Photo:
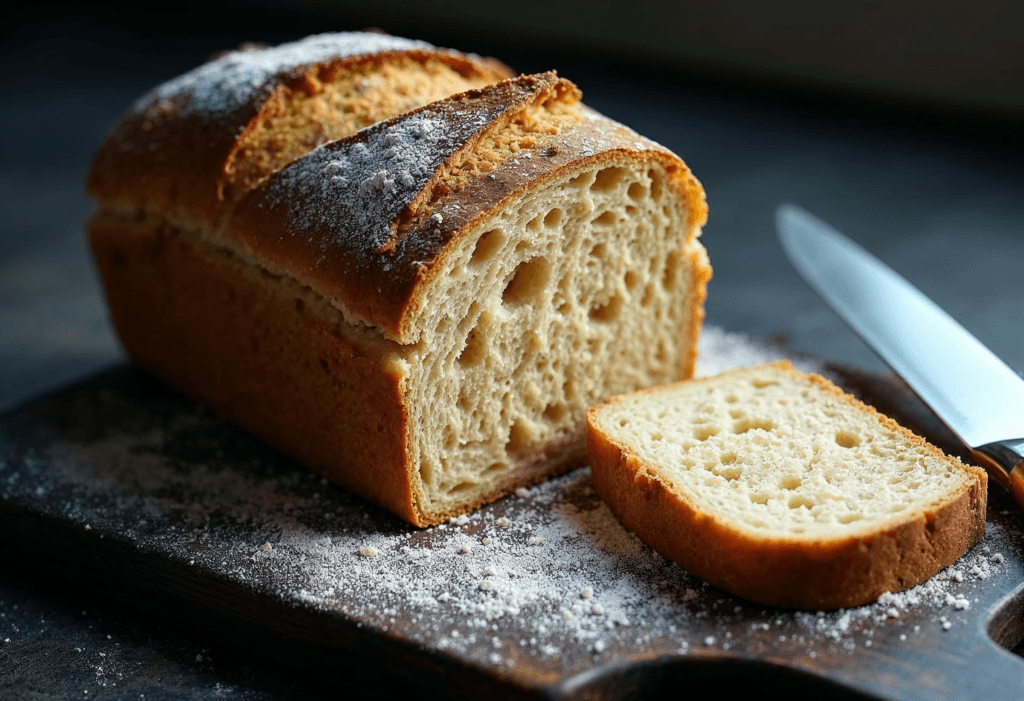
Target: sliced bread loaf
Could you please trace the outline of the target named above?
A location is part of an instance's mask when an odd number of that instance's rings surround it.
[[[900,591],[924,581],[958,559],[984,533],[987,479],[984,470],[960,463],[819,376],[802,374],[784,361],[620,396],[588,412],[588,442],[595,488],[622,523],[662,554],[717,587],[762,604],[812,609],[829,609],[869,603],[886,591]]]
[[[88,191],[98,204],[87,228],[117,334],[135,362],[321,473],[419,526],[438,523],[585,462],[585,411],[608,396],[691,376],[711,268],[698,238],[707,213],[703,189],[678,156],[581,104],[577,86],[551,73],[516,77],[496,62],[394,37],[346,33],[315,36],[279,47],[230,53],[153,90],[132,106],[101,147],[88,177]]]

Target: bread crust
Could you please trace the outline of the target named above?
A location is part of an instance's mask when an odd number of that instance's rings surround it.
[[[136,102],[110,131],[92,163],[86,182],[87,194],[94,199],[139,208],[180,223],[201,224],[217,221],[223,206],[233,204],[225,191],[228,169],[241,143],[261,122],[274,114],[290,93],[320,83],[322,78],[369,64],[387,64],[403,58],[421,62],[432,60],[444,63],[464,75],[475,75],[497,82],[515,74],[498,61],[435,48],[424,42],[371,33],[312,36],[302,41],[269,49],[253,46],[225,54],[150,92]],[[232,63],[253,51],[268,52],[262,71],[248,66],[232,75]],[[221,97],[210,97],[220,87]]]
[[[598,416],[603,407],[622,401],[622,396],[588,411],[588,444],[594,487],[623,525],[656,550],[705,581],[752,601],[773,606],[825,610],[873,603],[882,593],[902,591],[924,581],[955,561],[984,535],[988,475],[981,469],[951,458],[876,410],[842,391],[820,375],[810,375],[809,380],[839,399],[877,418],[884,427],[902,435],[906,440],[947,461],[955,462],[970,478],[934,508],[901,515],[883,525],[831,539],[806,536],[767,537],[717,515],[705,512],[691,494],[657,473],[628,445],[614,439],[601,429]],[[800,376],[786,361],[774,365],[778,370]],[[669,387],[643,390],[636,395],[661,391]],[[689,381],[706,382],[709,378]]]
[[[259,279],[267,274],[243,265],[228,251],[201,248],[184,233],[155,218],[136,223],[101,213],[88,223],[93,256],[103,280],[114,327],[133,359],[179,390],[209,405],[213,410],[296,457],[320,473],[414,523],[421,520],[408,475],[408,430],[404,408],[404,375],[395,361],[396,343],[353,338],[342,319],[326,319],[306,290],[294,285],[291,289]]]

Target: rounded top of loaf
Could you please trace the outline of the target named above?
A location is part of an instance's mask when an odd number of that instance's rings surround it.
[[[292,93],[315,94],[335,77],[362,64],[384,64],[404,60],[445,64],[459,74],[484,84],[508,78],[514,73],[496,60],[434,47],[426,42],[371,32],[317,34],[301,40],[272,47],[249,44],[225,53],[196,68],[153,89],[130,106],[106,138],[92,164],[86,180],[87,193],[95,199],[139,208],[180,221],[204,223],[216,219],[220,205],[231,198],[229,183],[235,154],[248,135],[264,121],[277,115]]]
[[[461,93],[374,125],[309,152],[268,178],[243,198],[227,225],[262,261],[312,287],[332,301],[350,321],[368,324],[399,343],[416,343],[430,323],[421,312],[430,307],[429,288],[443,260],[460,238],[525,192],[575,172],[631,163],[661,163],[669,186],[686,204],[689,229],[702,226],[708,214],[703,189],[678,155],[582,105],[578,87],[552,72],[515,78]]]
[[[545,185],[583,172],[656,163],[685,212],[685,226],[692,240],[708,215],[703,189],[678,155],[582,105],[579,88],[553,73],[513,77],[509,69],[495,60],[432,47],[424,42],[370,33],[320,35],[274,48],[249,47],[226,54],[149,92],[128,110],[100,148],[87,179],[88,194],[121,216],[153,215],[274,274],[285,274],[329,299],[350,323],[364,323],[401,344],[416,343],[429,325],[430,288],[447,256],[502,208]]]
[[[143,114],[165,100],[178,103],[178,116],[195,115],[205,120],[231,119],[265,100],[276,85],[291,79],[301,78],[310,68],[333,62],[393,52],[421,51],[438,52],[427,42],[369,32],[348,33],[328,33],[310,36],[301,40],[270,47],[254,44],[245,44],[237,50],[224,52],[206,63],[155,88],[139,99],[132,107],[133,112]],[[454,51],[439,51],[467,63],[466,58]]]

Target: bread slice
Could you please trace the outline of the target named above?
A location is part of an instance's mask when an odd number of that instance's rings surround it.
[[[758,603],[807,609],[829,609],[866,604],[887,591],[896,592],[918,584],[957,560],[984,533],[987,479],[984,470],[958,462],[817,375],[803,374],[784,361],[624,395],[589,410],[588,437],[594,487],[622,523],[662,554],[713,585]]]
[[[607,396],[692,375],[710,266],[698,238],[707,213],[702,187],[676,155],[582,105],[577,87],[552,73],[506,79],[500,64],[390,36],[324,35],[273,49],[231,54],[157,89],[130,109],[99,151],[87,184],[99,207],[89,224],[90,241],[118,335],[135,361],[326,476],[418,525],[431,525],[585,462],[585,410]]]

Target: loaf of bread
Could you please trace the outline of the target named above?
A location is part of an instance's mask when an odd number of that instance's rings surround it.
[[[420,526],[433,524],[585,462],[585,410],[607,396],[691,375],[710,266],[697,238],[707,215],[702,187],[676,155],[582,105],[577,87],[552,73],[516,77],[498,62],[375,33],[318,35],[292,44],[232,52],[155,89],[131,107],[104,142],[88,175],[87,190],[99,205],[87,228],[115,327],[127,351],[140,365],[333,480]]]
[[[623,524],[661,553],[714,586],[759,603],[807,609],[829,609],[867,604],[886,592],[902,591],[927,579],[954,562],[984,534],[987,480],[985,471],[958,462],[817,375],[804,375],[785,362],[732,371],[709,379],[693,380],[622,396],[589,410],[588,437],[594,487]]]

